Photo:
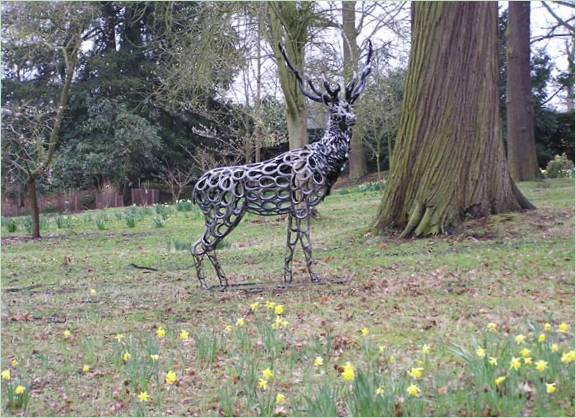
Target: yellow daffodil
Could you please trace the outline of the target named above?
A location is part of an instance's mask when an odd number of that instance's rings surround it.
[[[131,357],[131,354],[129,352],[125,352],[122,357],[122,359],[124,362],[128,362]]]
[[[323,363],[323,358],[318,356],[318,357],[315,358],[313,364],[315,365],[313,366],[319,367],[323,366],[324,362]]]
[[[18,385],[15,389],[15,394],[18,395],[23,395],[25,393],[26,389],[24,386],[20,385]]]
[[[537,341],[540,343],[544,343],[546,339],[546,335],[544,334],[540,334],[538,337]]]
[[[492,332],[496,332],[497,328],[497,324],[492,322],[491,322],[487,324],[487,329]]]
[[[489,357],[488,362],[489,364],[493,366],[497,366],[498,362],[497,358],[493,357]]]
[[[179,335],[179,339],[182,341],[187,341],[189,338],[189,332],[185,331],[186,330],[181,330],[180,334]]]
[[[255,302],[251,304],[250,305],[250,309],[252,312],[256,312],[257,311],[259,306],[259,302]]]
[[[526,337],[523,335],[517,335],[515,338],[516,345],[517,344],[525,344]]]
[[[547,362],[543,360],[540,360],[535,362],[535,366],[536,370],[540,372],[544,372],[548,367],[548,362]]]
[[[383,396],[385,392],[383,387],[379,387],[375,390],[375,394],[378,396]]]
[[[16,368],[18,365],[19,364],[16,358],[13,358],[10,362],[11,367]]]
[[[267,301],[265,304],[267,309],[269,310],[273,310],[276,304],[276,303],[271,301]]]
[[[559,350],[559,345],[555,343],[550,346],[550,350],[553,352],[558,352]]]
[[[409,395],[415,397],[420,396],[421,392],[420,388],[417,386],[413,384],[409,385],[406,390]]]
[[[533,362],[531,357],[527,357],[523,358],[525,364],[528,365],[532,364],[532,362]]]
[[[514,357],[512,357],[510,364],[510,369],[514,369],[517,370],[521,367],[521,363],[520,358]]]
[[[427,344],[424,344],[421,349],[421,352],[424,354],[430,354],[431,350],[431,346]]]
[[[385,346],[381,345],[378,345],[379,353],[384,353],[385,349]]]
[[[409,376],[415,379],[419,379],[422,377],[424,368],[418,367],[420,368],[411,368],[407,373]]]
[[[90,365],[86,364],[85,364],[82,369],[83,373],[88,373],[90,370]]]
[[[349,362],[347,362],[344,366],[341,375],[344,381],[345,381],[349,382],[354,380],[355,378],[355,370],[353,365]]]
[[[118,342],[122,342],[124,340],[125,336],[122,334],[116,334],[115,338]]]
[[[277,405],[282,405],[286,403],[286,397],[282,393],[278,393],[276,396],[276,397],[275,401]]]
[[[393,355],[392,354],[389,358],[389,363],[391,364],[395,364],[396,362],[396,357]]]
[[[360,331],[363,337],[367,337],[369,334],[369,329],[365,327],[360,330]]]
[[[264,379],[269,380],[273,378],[274,374],[272,370],[269,369],[271,368],[267,368],[262,371],[262,375]]]
[[[527,349],[529,348],[524,348],[518,353],[523,357],[529,357],[531,353],[531,350]]]
[[[11,378],[11,374],[10,370],[6,369],[7,370],[2,371],[1,376],[2,380],[7,381],[9,381]]]
[[[274,308],[274,313],[277,315],[282,315],[284,313],[285,309],[283,305],[276,305]]]
[[[546,391],[548,394],[552,394],[556,392],[557,389],[556,384],[557,383],[546,383]]]
[[[165,380],[166,384],[171,385],[173,385],[177,380],[177,376],[175,372],[171,370],[169,371],[168,371],[165,377]]]
[[[65,331],[64,329],[63,335],[64,339],[68,339],[70,338],[72,334],[71,333],[67,328]]]
[[[236,321],[236,326],[241,327],[245,326],[245,319],[243,318],[238,318]]]
[[[260,378],[258,382],[258,388],[263,389],[261,390],[266,390],[268,387],[268,381],[266,379],[262,378]]]
[[[147,392],[145,391],[141,391],[137,396],[139,402],[146,402],[149,400],[149,396]]]
[[[156,335],[159,339],[160,339],[164,338],[166,334],[166,330],[161,326],[157,328]]]
[[[576,351],[572,350],[573,351],[566,352],[562,354],[561,361],[562,363],[567,364],[571,363],[576,361]]]
[[[564,322],[560,324],[559,324],[558,328],[558,332],[563,333],[568,333],[570,329],[570,325]]]
[[[480,347],[479,346],[476,350],[476,354],[479,358],[483,358],[486,357],[486,352],[484,348]]]
[[[496,377],[495,382],[496,386],[498,387],[506,380],[506,376],[501,376],[497,378]]]
[[[224,331],[226,334],[230,334],[233,330],[233,327],[230,325],[226,325],[224,329]]]
[[[275,329],[287,328],[288,324],[288,321],[279,316],[277,316],[273,324],[272,325],[272,329],[277,330]]]
[[[160,356],[157,354],[151,354],[150,357],[153,362],[155,362],[159,360]]]
[[[551,332],[552,330],[553,329],[551,324],[549,323],[545,323],[543,328],[544,332]]]
[[[97,291],[95,289],[91,288],[90,290],[90,294],[93,296],[97,294]]]

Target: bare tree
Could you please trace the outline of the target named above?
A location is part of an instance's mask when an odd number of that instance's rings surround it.
[[[55,55],[53,59],[62,59],[64,64],[62,86],[55,108],[52,104],[31,105],[8,102],[5,106],[11,117],[4,119],[3,130],[7,135],[4,140],[10,150],[2,160],[26,179],[26,186],[29,194],[32,222],[32,238],[40,238],[39,209],[37,195],[37,182],[40,177],[46,174],[52,164],[60,137],[61,128],[69,99],[70,89],[81,50],[82,43],[94,35],[96,28],[89,29],[93,18],[90,4],[76,3],[59,3],[12,3],[3,10],[4,26],[3,35],[6,42],[16,47],[34,50],[44,50]]]

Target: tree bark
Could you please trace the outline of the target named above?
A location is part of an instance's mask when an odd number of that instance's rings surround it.
[[[283,59],[278,44],[283,41],[287,53],[292,63],[297,70],[303,73],[304,59],[304,50],[308,37],[308,25],[312,15],[312,3],[280,2],[267,2],[269,29],[266,34],[278,65],[280,83],[286,103],[287,113],[287,124],[290,149],[302,148],[308,143],[307,120],[307,114],[304,97],[300,90],[296,79],[283,63]]]
[[[39,209],[37,197],[36,182],[36,177],[29,177],[27,181],[27,186],[29,195],[30,205],[30,209],[32,225],[32,238],[35,239],[40,238],[40,234]]]
[[[412,46],[398,133],[392,160],[392,168],[374,226],[379,233],[389,228],[400,229],[401,237],[434,235],[448,232],[466,217],[482,217],[489,214],[533,208],[514,185],[509,173],[502,140],[499,113],[497,46],[497,2],[413,2],[414,14]]]
[[[353,74],[357,69],[360,51],[357,42],[357,33],[355,20],[356,14],[355,9],[356,1],[342,1],[342,9],[343,31],[344,73],[345,80],[350,80]],[[351,149],[349,163],[349,178],[355,180],[360,178],[367,174],[367,160],[361,133],[359,129],[355,129],[352,134],[351,143]]]
[[[534,132],[534,114],[531,89],[530,58],[530,1],[510,1],[508,10],[507,45],[506,49],[507,55],[507,150],[511,176],[516,181],[536,180],[540,175],[537,160]]]

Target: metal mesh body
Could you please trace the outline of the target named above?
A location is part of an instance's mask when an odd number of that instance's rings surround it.
[[[330,115],[326,132],[320,141],[303,148],[289,151],[263,162],[238,166],[216,168],[205,173],[196,183],[192,198],[205,215],[205,229],[200,239],[193,244],[191,249],[198,278],[202,287],[208,287],[202,271],[202,263],[204,256],[208,257],[216,272],[222,289],[229,285],[216,256],[215,248],[238,224],[246,212],[262,215],[288,215],[287,244],[284,268],[284,282],[292,282],[292,261],[295,247],[299,241],[302,246],[310,278],[314,283],[319,278],[313,271],[312,247],[310,237],[310,217],[312,209],[325,198],[348,160],[352,127],[356,121],[352,106],[364,87],[366,77],[369,73],[372,45],[368,40],[368,51],[365,67],[359,76],[355,76],[345,89],[345,100],[339,100],[340,85],[334,89],[324,80],[325,93],[320,93],[308,79],[304,80],[291,64],[281,47],[287,65],[297,78],[301,90],[308,98],[326,105]],[[307,92],[305,80],[313,92]]]
[[[318,280],[313,270],[312,248],[310,238],[310,211],[325,198],[348,159],[351,132],[350,125],[340,129],[341,122],[331,117],[329,128],[321,141],[302,148],[286,152],[264,162],[239,166],[221,167],[208,171],[199,179],[194,188],[193,199],[205,215],[205,229],[200,239],[193,244],[192,249],[198,277],[202,287],[207,287],[201,266],[204,255],[208,256],[218,276],[222,288],[229,284],[215,255],[215,246],[232,231],[246,212],[262,215],[288,215],[287,248],[284,270],[284,281],[292,282],[291,264],[296,244],[300,241],[303,249],[311,280]],[[353,114],[349,114],[349,121],[354,120]]]

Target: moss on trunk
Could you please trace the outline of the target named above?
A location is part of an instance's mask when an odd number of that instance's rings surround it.
[[[497,27],[497,2],[417,2],[412,5],[414,12],[412,47],[398,134],[391,163],[392,167],[374,228],[381,232],[389,228],[400,229],[402,237],[434,235],[447,232],[466,217],[479,217],[494,213],[519,210],[533,207],[516,188],[509,174],[501,133],[498,98]]]

